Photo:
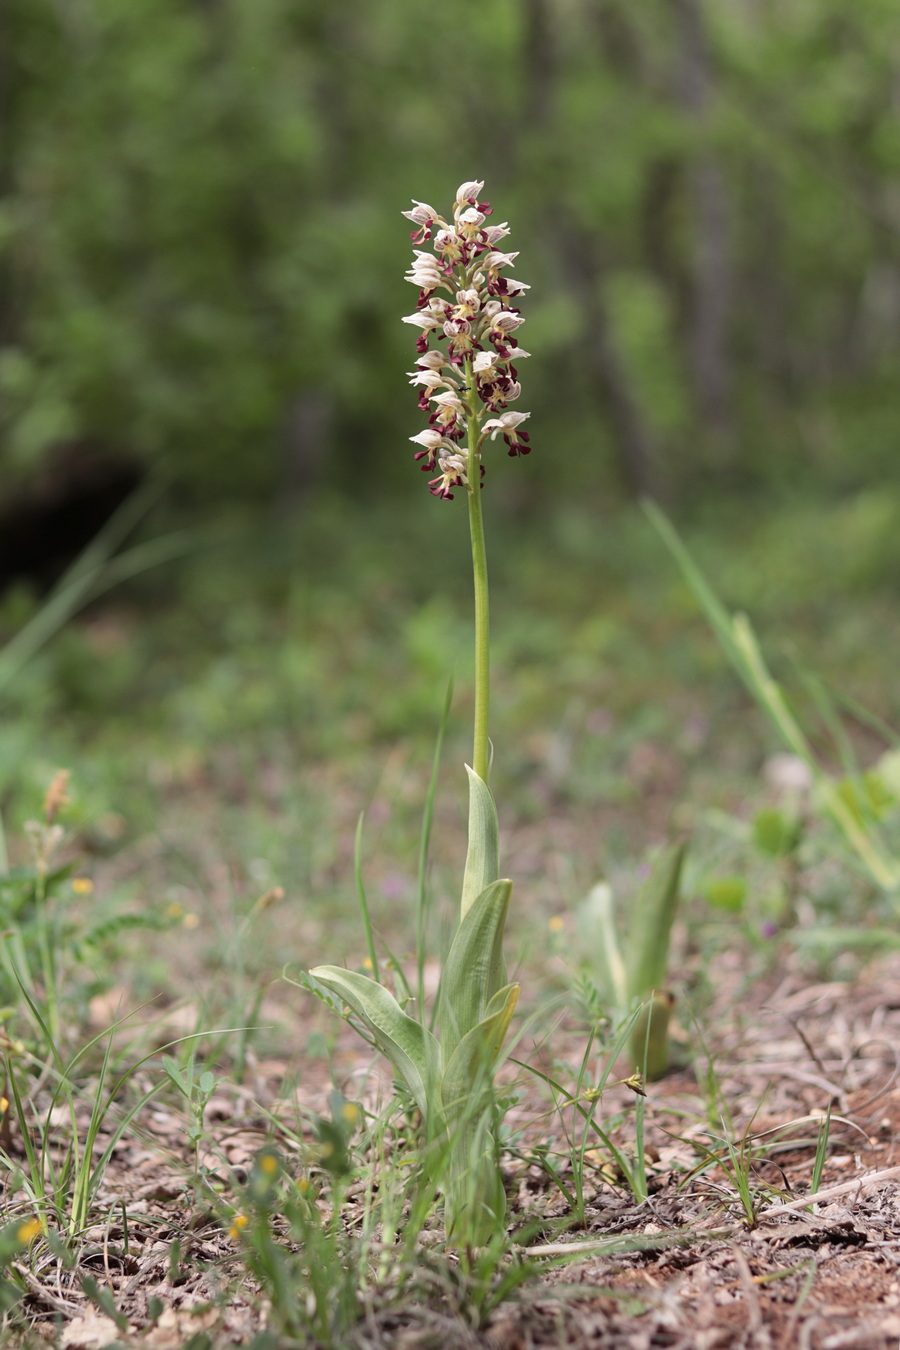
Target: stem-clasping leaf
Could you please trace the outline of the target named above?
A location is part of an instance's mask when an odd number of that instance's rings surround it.
[[[454,1048],[486,1015],[488,1006],[495,995],[507,982],[502,947],[503,934],[511,896],[512,881],[500,878],[487,886],[465,912],[456,931],[443,971],[439,997],[441,1038],[446,1060]]]
[[[473,769],[465,765],[469,783],[469,810],[468,845],[462,891],[460,915],[463,920],[468,911],[487,886],[497,880],[499,869],[499,827],[496,809],[492,795],[487,785]]]
[[[494,1066],[501,1050],[520,992],[520,984],[514,983],[502,987],[490,1001],[486,1016],[462,1038],[449,1060],[441,1081],[441,1097],[448,1120],[471,1114],[480,1094],[489,1093],[492,1087]]]

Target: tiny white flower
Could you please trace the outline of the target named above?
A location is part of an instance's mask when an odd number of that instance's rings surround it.
[[[519,281],[514,278],[506,278],[506,290],[507,294],[519,294],[532,288],[530,285]]]
[[[779,789],[797,792],[806,792],[813,786],[813,776],[806,762],[795,755],[786,753],[779,753],[770,757],[763,766],[765,777],[772,786]]]
[[[503,222],[501,224],[486,226],[484,232],[488,244],[492,246],[499,242],[510,234],[510,230],[507,223]]]
[[[473,370],[476,374],[481,373],[491,368],[500,359],[499,354],[495,351],[481,351],[475,354],[473,361]]]

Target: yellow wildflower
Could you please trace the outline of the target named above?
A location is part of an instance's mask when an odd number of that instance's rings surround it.
[[[23,1245],[27,1245],[43,1232],[43,1223],[39,1218],[35,1217],[22,1223],[16,1231],[16,1238],[17,1242]]]

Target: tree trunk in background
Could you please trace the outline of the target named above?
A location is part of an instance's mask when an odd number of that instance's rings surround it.
[[[579,360],[587,361],[612,426],[615,455],[622,481],[635,496],[655,495],[652,437],[642,413],[627,370],[620,358],[604,296],[604,270],[600,234],[577,223],[563,204],[566,197],[563,184],[555,182],[557,161],[553,154],[554,138],[563,134],[558,125],[558,94],[560,70],[554,27],[547,0],[522,0],[522,63],[524,96],[519,126],[532,136],[528,147],[524,136],[517,135],[512,151],[520,158],[530,150],[528,169],[539,172],[553,208],[542,215],[546,237],[555,241],[554,253],[561,260],[565,276],[581,308],[584,329],[578,339]]]
[[[0,4],[0,205],[13,193],[13,158],[15,138],[14,118],[15,110],[15,15],[10,0]],[[0,252],[0,346],[6,347],[12,343],[16,331],[13,275],[8,244]]]
[[[522,0],[523,22],[523,43],[522,52],[524,83],[526,94],[523,109],[523,124],[529,128],[543,129],[551,119],[558,76],[553,30],[550,21],[546,0]]]
[[[598,237],[569,221],[558,224],[561,255],[570,283],[580,302],[585,320],[585,331],[579,342],[579,349],[592,365],[606,402],[613,430],[615,449],[623,480],[636,496],[656,496],[658,487],[652,433],[644,418],[628,373],[617,349],[603,292],[604,268]]]
[[[732,427],[731,400],[730,324],[732,311],[732,268],[729,234],[729,196],[725,175],[716,153],[708,148],[700,148],[688,168],[688,180],[694,228],[693,283],[689,343],[692,376],[698,412],[705,432],[721,445],[729,439]],[[701,0],[671,0],[676,21],[680,52],[678,96],[702,139],[711,121],[714,98],[714,71]]]

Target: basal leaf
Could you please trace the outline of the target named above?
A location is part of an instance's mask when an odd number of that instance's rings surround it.
[[[485,1247],[505,1231],[506,1196],[490,1112],[484,1110],[479,1118],[460,1127],[451,1140],[444,1186],[445,1198],[445,1223],[448,1243],[473,1250]]]
[[[427,1121],[439,1077],[440,1051],[437,1042],[428,1029],[405,1013],[388,989],[365,976],[334,966],[320,966],[309,971],[311,977],[342,999],[362,1021],[370,1032],[379,1048],[406,1084],[423,1116]]]

